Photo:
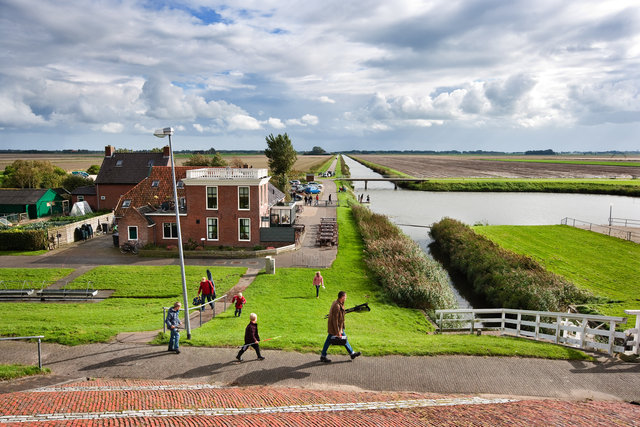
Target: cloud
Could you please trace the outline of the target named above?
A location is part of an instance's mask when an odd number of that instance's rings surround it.
[[[228,119],[228,130],[232,131],[237,130],[254,130],[261,129],[261,125],[257,120],[250,116],[241,114],[238,114],[233,116]]]
[[[322,103],[335,104],[335,100],[332,99],[326,96],[322,96],[318,98],[318,101]]]
[[[108,133],[121,133],[124,129],[124,125],[120,123],[112,122],[100,126],[100,130],[103,132]]]
[[[276,118],[269,117],[269,118],[265,123],[271,127],[275,129],[281,129],[286,127],[285,125],[280,119]]]

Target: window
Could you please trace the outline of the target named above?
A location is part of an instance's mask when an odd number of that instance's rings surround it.
[[[78,202],[84,201],[85,200],[84,195],[78,195],[77,198]]]
[[[240,218],[239,221],[239,240],[242,241],[249,241],[250,239],[250,219],[248,218]]]
[[[207,239],[210,240],[218,240],[218,218],[207,218]]]
[[[182,189],[180,188],[184,188],[184,182],[180,180],[180,181],[177,182],[177,188]]]
[[[123,160],[117,160],[116,165],[116,167],[121,167],[123,162]]]
[[[128,240],[138,241],[138,227],[136,226],[128,226]]]
[[[100,196],[101,201],[102,200],[106,200],[106,196]]]
[[[177,239],[178,237],[177,227],[176,223],[163,223],[163,238],[166,239]]]
[[[218,198],[217,200],[218,194],[218,187],[206,187],[207,195],[207,209],[216,210],[218,209]]]
[[[247,186],[239,186],[238,189],[238,209],[241,210],[249,210],[249,187]]]
[[[152,167],[154,164],[154,160],[152,159],[148,161],[148,167]]]
[[[129,199],[123,201],[122,206],[124,208],[128,208],[130,206],[131,202],[131,200]]]
[[[158,187],[159,185],[159,180],[153,180],[151,186],[152,187]]]

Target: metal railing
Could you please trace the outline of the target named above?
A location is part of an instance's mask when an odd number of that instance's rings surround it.
[[[640,231],[637,232],[619,228],[613,226],[596,224],[572,218],[565,217],[561,220],[561,224],[596,232],[614,237],[616,237],[630,241],[640,241]],[[632,221],[631,219],[626,221]]]
[[[265,168],[233,168],[228,167],[224,168],[207,168],[188,170],[186,174],[186,179],[206,178],[221,179],[260,179],[268,176],[268,170]]]
[[[637,355],[640,325],[622,332],[616,330],[616,325],[625,324],[628,318],[623,317],[605,316],[499,308],[497,309],[466,309],[436,310],[437,321],[439,332],[448,331],[461,331],[468,330],[471,334],[478,330],[498,330],[501,335],[508,335],[550,341],[554,343],[584,349],[606,350],[610,355],[615,352],[622,353],[626,352],[626,347],[631,345]],[[626,314],[633,314],[636,312],[629,309]]]
[[[226,311],[227,307],[227,299],[226,301],[227,294],[212,300],[197,306],[193,306],[189,307],[189,311],[197,309],[199,310],[199,326],[202,327],[202,316],[203,310],[200,309],[206,306],[206,305],[213,304],[213,319],[216,315],[215,306],[215,302],[216,302],[224,298],[224,307],[223,311]],[[172,307],[163,307],[163,333],[166,333],[166,325],[165,321],[166,317],[166,311]]]
[[[40,370],[42,370],[42,366],[41,345],[41,339],[45,337],[41,335],[42,336],[37,336],[15,337],[6,337],[0,338],[0,341],[11,340],[33,339],[37,339],[38,341],[38,366]]]

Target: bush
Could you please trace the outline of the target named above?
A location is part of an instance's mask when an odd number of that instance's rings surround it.
[[[47,249],[47,233],[45,229],[9,229],[9,230],[0,230],[0,246],[5,250],[10,250],[33,251]]]
[[[437,262],[427,257],[417,244],[401,232],[399,228],[390,222],[386,216],[374,213],[362,206],[354,205],[352,211],[365,245],[365,262],[378,281],[383,287],[387,295],[400,306],[431,310],[457,307],[455,298],[451,289],[448,284],[447,274]]]
[[[483,298],[494,307],[499,307],[545,311],[565,311],[571,303],[583,303],[593,298],[588,292],[581,290],[565,279],[546,270],[531,258],[505,250],[483,236],[476,234],[471,228],[459,221],[446,218],[432,226],[430,233],[437,245],[448,258],[451,266],[466,276],[467,280],[472,284],[474,292]]]

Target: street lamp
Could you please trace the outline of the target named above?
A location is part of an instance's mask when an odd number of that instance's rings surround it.
[[[609,226],[612,226],[613,222],[612,213],[613,203],[610,203],[610,207],[609,220]]]
[[[179,257],[181,270],[183,294],[183,301],[185,312],[185,326],[187,333],[187,338],[191,340],[191,330],[189,318],[188,300],[186,282],[184,259],[179,213],[179,203],[177,193],[174,156],[172,148],[172,141],[171,137],[174,132],[173,128],[168,127],[166,128],[154,130],[154,136],[161,138],[168,136],[169,138],[170,158],[172,174],[172,181],[174,198],[174,202],[178,240]]]

